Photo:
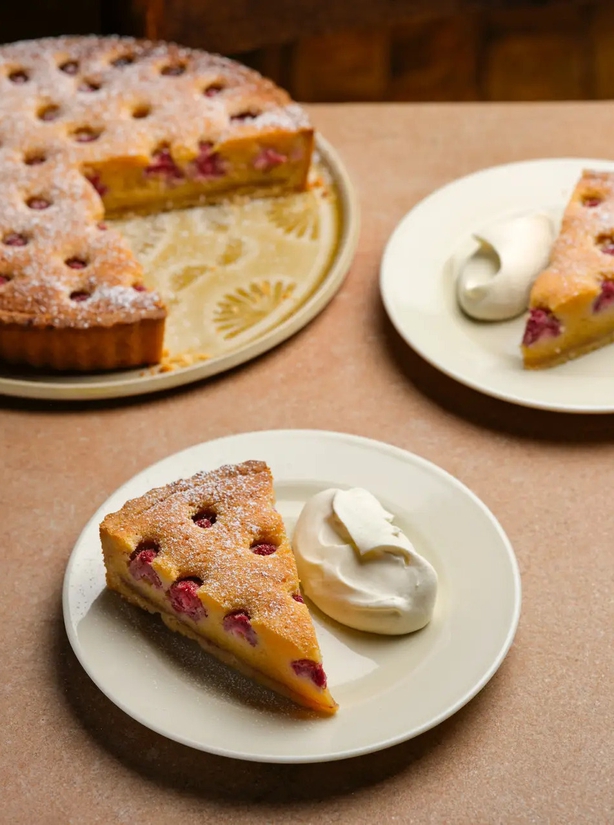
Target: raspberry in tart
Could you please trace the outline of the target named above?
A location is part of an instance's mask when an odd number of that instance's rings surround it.
[[[248,461],[238,465],[230,465],[152,490],[138,499],[128,501],[120,510],[105,517],[100,527],[107,584],[130,602],[160,616],[167,626],[200,643],[205,650],[250,677],[302,705],[330,715],[338,708],[328,689],[322,659],[310,613],[300,594],[297,569],[280,514],[274,508],[273,478],[265,462]]]
[[[160,296],[147,289],[132,289],[134,283],[142,283],[142,268],[118,232],[95,232],[103,219],[129,213],[148,213],[218,201],[233,195],[271,195],[304,189],[312,155],[313,131],[303,111],[285,92],[254,71],[220,56],[165,43],[154,43],[127,38],[78,36],[17,42],[0,47],[0,178],[0,237],[9,240],[0,244],[0,360],[50,369],[84,371],[132,367],[161,360],[166,309]],[[81,274],[64,262],[77,257],[90,263]],[[88,294],[88,300],[74,300],[73,294]]]
[[[525,368],[532,369],[552,367],[588,353],[614,341],[614,173],[591,171],[584,171],[571,196],[564,213],[561,229],[552,251],[549,265],[536,279],[530,295],[530,310],[522,343],[522,351]]]

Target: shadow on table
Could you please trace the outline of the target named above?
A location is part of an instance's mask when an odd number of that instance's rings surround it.
[[[411,782],[411,765],[459,737],[478,718],[483,704],[497,689],[499,681],[497,675],[467,706],[432,730],[412,740],[372,754],[331,763],[286,765],[249,762],[217,756],[198,751],[168,739],[143,726],[122,711],[101,692],[85,673],[70,647],[60,611],[52,626],[54,657],[60,689],[72,713],[98,747],[102,747],[127,768],[156,785],[202,798],[228,801],[249,801],[272,805],[330,798],[351,793],[363,787],[378,784],[403,771]]]
[[[4,409],[21,413],[36,413],[45,412],[51,414],[79,413],[88,414],[92,412],[126,408],[164,403],[175,396],[188,394],[196,391],[206,385],[213,385],[249,367],[251,363],[266,358],[270,352],[266,352],[246,363],[237,366],[216,375],[183,384],[173,387],[143,394],[106,398],[94,398],[86,400],[51,400],[0,395],[0,410]]]
[[[422,393],[434,402],[453,414],[464,418],[477,426],[523,438],[555,442],[579,443],[592,442],[611,442],[614,438],[614,416],[610,414],[580,414],[555,412],[524,407],[488,396],[460,383],[441,372],[426,361],[403,340],[391,323],[380,300],[379,305],[379,328],[387,353],[399,371]]]

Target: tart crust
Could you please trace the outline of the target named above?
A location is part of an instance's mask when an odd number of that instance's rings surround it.
[[[0,175],[4,184],[0,196],[0,360],[50,369],[86,371],[154,364],[161,359],[166,308],[160,295],[143,287],[141,267],[119,233],[104,226],[103,217],[135,212],[148,213],[218,201],[234,195],[269,196],[305,188],[313,146],[313,131],[304,112],[284,91],[254,71],[226,58],[172,44],[115,37],[64,37],[19,42],[0,47]]]

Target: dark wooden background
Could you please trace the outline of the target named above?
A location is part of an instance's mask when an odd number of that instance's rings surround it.
[[[614,98],[614,0],[423,0],[46,0],[30,0],[22,4],[0,0],[0,41],[67,33],[114,32],[172,40],[234,56],[266,73],[303,101],[415,100],[542,100]]]

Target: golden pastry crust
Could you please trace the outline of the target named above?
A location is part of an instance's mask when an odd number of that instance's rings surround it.
[[[614,173],[586,170],[577,184],[565,210],[560,231],[552,250],[549,266],[537,277],[530,294],[530,314],[522,347],[525,368],[540,368],[554,366],[592,351],[611,342],[614,331],[614,312],[610,311],[609,289],[614,280]],[[541,335],[535,325],[537,321],[550,329]]]
[[[141,287],[142,271],[122,237],[102,224],[103,215],[155,211],[219,199],[234,193],[274,193],[305,187],[314,135],[304,112],[270,81],[230,59],[169,44],[114,37],[64,37],[14,43],[0,48],[0,174],[4,183],[0,197],[0,324],[30,328],[54,329],[56,343],[45,365],[64,370],[69,337],[63,330],[104,328],[125,336],[124,326],[133,324],[140,341],[131,358],[124,357],[117,367],[159,362],[166,309],[158,295]],[[74,369],[113,368],[111,355],[93,345]],[[0,336],[0,359],[31,363],[26,350],[2,343],[16,336]]]
[[[107,516],[99,526],[109,587],[140,606],[159,613],[176,629],[177,621],[193,635],[202,636],[207,643],[239,659],[250,670],[286,687],[302,704],[331,713],[337,708],[327,689],[292,671],[291,662],[307,660],[321,667],[321,655],[307,606],[302,602],[295,560],[279,513],[275,510],[272,475],[265,462],[249,461],[239,465],[227,466],[155,489],[125,504],[120,511]],[[199,582],[197,594],[206,614],[198,623],[173,610],[170,594],[174,583],[193,578]],[[140,547],[154,547],[156,554],[150,562],[156,584],[133,577],[130,565]],[[253,645],[227,631],[224,626],[226,616],[245,611],[257,640]],[[194,519],[203,514],[214,517],[214,524],[203,529]],[[265,556],[253,550],[266,544],[276,549]]]

